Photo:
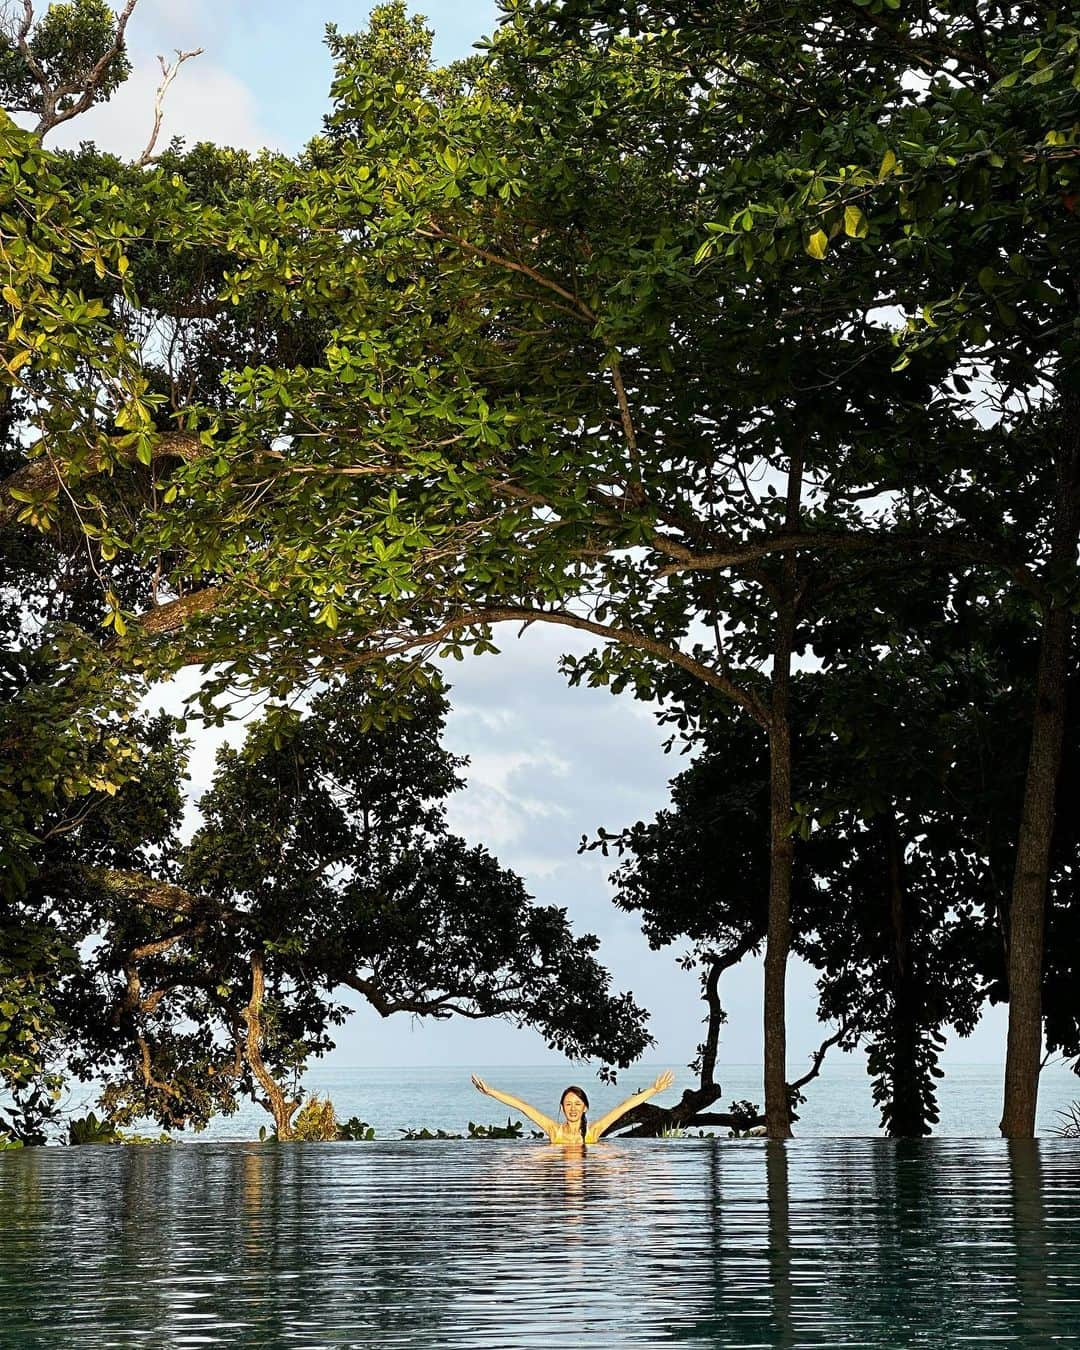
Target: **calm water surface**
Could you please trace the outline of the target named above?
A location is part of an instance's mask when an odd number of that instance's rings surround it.
[[[1047,1346],[1080,1342],[1080,1143],[1050,1140],[1012,1146],[1000,1140],[835,1140],[792,1141],[663,1140],[608,1143],[580,1155],[537,1143],[394,1143],[263,1146],[243,1144],[25,1150],[0,1155],[0,1346],[25,1347],[200,1346],[498,1348],[663,1346],[752,1347]]]

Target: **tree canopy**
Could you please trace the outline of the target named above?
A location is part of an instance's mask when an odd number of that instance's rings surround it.
[[[783,1002],[799,832],[793,730],[805,722],[797,662],[874,579],[939,576],[1038,621],[1025,785],[1010,824],[1014,878],[1005,929],[1011,1024],[1005,1132],[1031,1133],[1042,1021],[1044,925],[1075,626],[1080,467],[1076,388],[1076,6],[827,0],[710,5],[512,0],[479,57],[435,71],[427,31],[397,3],[378,9],[364,34],[328,36],[337,63],[329,117],[301,156],[249,158],[209,147],[168,153],[149,174],[92,154],[50,160],[27,133],[4,131],[12,164],[1,222],[15,260],[5,354],[22,458],[2,489],[5,509],[38,529],[68,513],[105,563],[122,556],[143,570],[141,594],[104,586],[111,661],[150,672],[207,663],[206,706],[236,685],[261,686],[281,702],[317,680],[405,654],[489,652],[496,624],[545,622],[587,631],[604,644],[569,674],[657,699],[682,676],[731,703],[767,734],[769,749],[766,1108],[773,1134],[787,1132]],[[886,652],[862,646],[863,691],[890,686]]]
[[[251,1095],[272,1111],[280,1138],[288,1137],[299,1098],[295,1085],[310,1058],[327,1050],[346,1014],[340,991],[354,990],[382,1015],[505,1017],[536,1027],[550,1044],[570,1055],[626,1065],[649,1044],[644,1014],[629,995],[610,992],[610,977],[596,959],[597,939],[573,934],[564,909],[532,904],[520,878],[446,828],[444,799],[461,786],[463,762],[439,743],[447,702],[434,678],[420,685],[415,674],[408,691],[393,702],[370,676],[329,683],[301,716],[264,718],[251,727],[244,749],[220,751],[214,783],[199,803],[203,822],[186,842],[180,835],[185,747],[167,716],[142,724],[143,756],[139,777],[46,844],[35,877],[14,909],[23,931],[47,934],[67,955],[48,968],[56,1023],[53,1069],[104,1083],[102,1100],[114,1124],[149,1116],[167,1127],[199,1126]]]

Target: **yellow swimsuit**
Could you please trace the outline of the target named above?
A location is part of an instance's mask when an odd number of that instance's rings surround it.
[[[588,1127],[583,1139],[579,1130],[560,1126],[557,1133],[549,1135],[549,1139],[553,1144],[568,1145],[594,1144],[599,1141],[592,1128]]]

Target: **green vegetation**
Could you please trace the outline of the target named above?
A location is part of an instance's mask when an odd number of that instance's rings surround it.
[[[109,1119],[99,1119],[92,1110],[86,1117],[69,1120],[67,1140],[69,1145],[98,1145],[121,1144],[135,1145],[173,1142],[171,1136],[166,1133],[161,1133],[156,1136],[149,1136],[136,1133],[119,1131]]]
[[[143,773],[41,845],[34,874],[10,909],[26,923],[54,931],[66,958],[50,968],[55,1039],[66,1072],[105,1083],[101,1099],[110,1129],[148,1116],[168,1129],[197,1128],[252,1096],[272,1114],[278,1138],[338,1138],[332,1103],[314,1098],[303,1104],[295,1086],[309,1058],[328,1049],[345,1014],[335,991],[352,988],[384,1016],[504,1016],[536,1026],[553,1046],[626,1064],[648,1044],[644,1015],[627,995],[611,994],[608,975],[595,959],[596,938],[573,936],[563,910],[533,905],[518,877],[446,829],[444,799],[461,785],[462,762],[439,744],[447,704],[435,675],[413,672],[404,692],[362,673],[329,682],[303,715],[264,717],[251,727],[244,749],[221,751],[214,784],[200,803],[204,823],[186,843],[179,838],[185,747],[169,717],[142,724]]]
[[[288,1137],[301,1142],[326,1142],[338,1140],[341,1136],[340,1127],[336,1118],[332,1101],[313,1095],[304,1102],[290,1126]]]
[[[76,0],[0,48],[0,90],[41,119],[36,134],[4,124],[0,230],[6,263],[0,538],[3,555],[0,1072],[15,1101],[7,1132],[39,1139],[61,1072],[107,1072],[109,1119],[196,1124],[259,1092],[285,1139],[300,1101],[282,1086],[329,1043],[342,984],[388,1013],[503,1015],[534,1022],[557,1047],[626,1063],[646,1044],[640,1010],[610,993],[589,939],[573,939],[562,911],[532,908],[518,878],[446,831],[439,804],[458,778],[436,735],[445,706],[427,658],[493,652],[499,625],[547,623],[593,634],[598,650],[563,664],[569,678],[649,701],[698,758],[676,781],[672,812],[595,842],[620,851],[619,904],[640,913],[650,941],[689,938],[709,1011],[697,1090],[672,1113],[643,1110],[639,1129],[683,1128],[715,1103],[720,974],[753,950],[765,957],[765,1122],[784,1138],[807,1080],[786,1082],[785,969],[793,948],[814,964],[839,1043],[863,1042],[886,1130],[918,1136],[933,1127],[941,1029],[971,1027],[987,998],[1010,1002],[1003,1133],[1032,1134],[1042,1047],[1079,1057],[1076,716],[1080,439],[1076,257],[1080,187],[1080,10],[1074,5],[891,0],[721,1],[506,0],[501,27],[474,59],[435,70],[426,28],[397,2],[376,8],[365,33],[327,35],[336,70],[326,125],[297,158],[173,146],[150,169],[84,150],[50,157],[39,138],[124,78],[123,23],[95,0]],[[220,722],[246,693],[268,705],[242,754],[224,755],[195,840],[178,843],[180,729],[134,714],[146,679],[200,666],[202,712]]]
[[[410,1141],[427,1140],[459,1140],[466,1138],[473,1140],[502,1140],[519,1139],[523,1137],[523,1123],[519,1121],[512,1121],[508,1116],[506,1126],[481,1124],[469,1121],[467,1136],[438,1129],[433,1131],[427,1127],[408,1127],[400,1130],[403,1139]],[[542,1134],[531,1132],[533,1138],[544,1138]]]

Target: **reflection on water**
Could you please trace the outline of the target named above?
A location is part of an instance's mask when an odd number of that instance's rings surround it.
[[[0,1347],[222,1346],[501,1347],[598,1346],[782,1347],[1037,1346],[1080,1343],[1080,1145],[1068,1141],[844,1140],[767,1143],[759,1141],[631,1141],[577,1151],[520,1143],[380,1143],[308,1146],[208,1145],[34,1150],[0,1154]]]

